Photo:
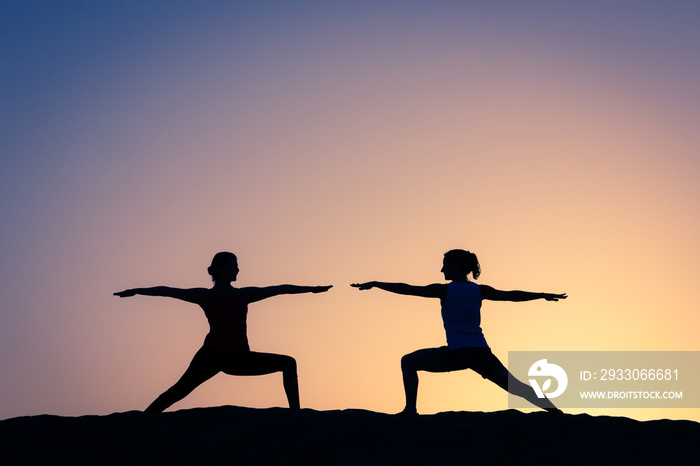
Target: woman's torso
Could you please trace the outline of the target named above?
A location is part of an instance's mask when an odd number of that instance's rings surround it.
[[[442,316],[447,338],[448,347],[453,350],[464,347],[488,347],[480,325],[480,312],[482,299],[479,285],[472,282],[452,282],[447,285],[447,294],[442,305]]]
[[[233,289],[231,293],[221,293],[210,289],[208,300],[203,307],[211,329],[205,339],[204,345],[213,348],[231,351],[250,351],[247,336],[247,302],[239,289]]]

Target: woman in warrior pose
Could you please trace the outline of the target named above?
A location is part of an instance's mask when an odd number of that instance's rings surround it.
[[[350,285],[361,290],[376,288],[399,294],[441,299],[442,316],[447,338],[447,346],[418,350],[402,357],[401,364],[407,405],[401,414],[416,414],[418,383],[417,371],[442,372],[471,369],[511,393],[526,399],[535,405],[549,411],[560,412],[548,399],[540,399],[531,387],[517,380],[493,354],[487,344],[480,326],[480,312],[482,300],[507,301],[519,302],[540,299],[555,301],[567,298],[566,294],[535,293],[522,291],[501,291],[486,285],[478,285],[467,278],[470,273],[475,281],[480,274],[480,266],[476,255],[467,251],[456,249],[445,253],[441,272],[450,283],[415,286],[401,283],[370,282]]]
[[[181,289],[162,286],[131,289],[115,293],[118,297],[129,297],[139,295],[170,297],[199,305],[203,310],[209,322],[210,330],[201,348],[195,355],[187,370],[178,381],[155,400],[145,411],[160,413],[189,394],[198,386],[220,372],[232,375],[263,375],[281,371],[283,375],[283,385],[290,409],[300,409],[296,360],[290,356],[250,351],[247,338],[246,323],[248,304],[281,294],[318,293],[327,291],[332,286],[306,286],[284,285],[265,287],[234,288],[231,283],[236,280],[239,270],[236,256],[228,251],[215,254],[208,271],[214,282],[212,289],[202,288]]]

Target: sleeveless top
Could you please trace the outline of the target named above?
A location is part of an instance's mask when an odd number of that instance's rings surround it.
[[[205,339],[204,346],[220,350],[235,351],[250,351],[247,336],[247,303],[240,292],[230,296],[221,295],[212,291],[206,304],[203,309],[210,325],[210,330]]]
[[[447,285],[447,294],[442,306],[442,316],[447,338],[448,347],[452,350],[464,347],[488,347],[480,325],[480,312],[482,299],[479,285],[472,282],[452,282]]]

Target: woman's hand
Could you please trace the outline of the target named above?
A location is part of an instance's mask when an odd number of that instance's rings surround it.
[[[318,286],[312,287],[312,293],[320,293],[328,291],[334,285],[328,285],[326,286]]]
[[[367,282],[365,283],[361,283],[363,284],[357,283],[352,284],[349,286],[355,287],[360,289],[358,290],[368,290],[374,287],[375,286],[375,282]]]
[[[566,293],[562,294],[551,294],[547,293],[544,295],[544,299],[548,301],[557,301],[560,299],[566,299],[567,297]]]
[[[130,289],[122,291],[118,292],[115,292],[113,295],[123,298],[124,297],[131,297],[135,295],[136,293],[137,292],[133,289]]]

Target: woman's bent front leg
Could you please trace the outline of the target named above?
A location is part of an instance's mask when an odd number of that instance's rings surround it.
[[[290,356],[270,353],[248,352],[238,358],[225,366],[222,370],[226,373],[232,375],[246,376],[271,374],[277,372],[282,372],[283,378],[283,385],[290,409],[300,409],[300,402],[296,360]]]
[[[421,370],[431,372],[446,372],[449,370],[447,365],[443,358],[439,348],[430,348],[415,351],[402,357],[401,362],[401,366],[406,400],[406,404],[402,414],[417,414],[417,394],[419,381],[417,371]]]

